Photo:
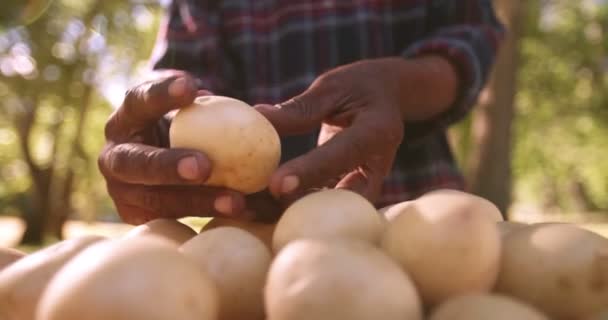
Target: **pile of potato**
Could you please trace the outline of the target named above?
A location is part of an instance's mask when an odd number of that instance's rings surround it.
[[[305,196],[289,207],[275,226],[216,217],[197,234],[192,228],[173,220],[156,220],[133,229],[123,237],[115,239],[87,236],[64,241],[27,256],[22,256],[14,251],[0,251],[0,260],[6,265],[0,272],[0,320],[190,319],[253,320],[345,319],[478,320],[605,319],[608,308],[608,239],[570,224],[542,224],[528,225],[503,222],[497,209],[488,201],[466,193],[444,190],[430,192],[417,199],[377,211],[368,201],[353,192],[342,190],[324,190]]]
[[[27,256],[15,251],[0,251],[0,320],[191,320],[544,320],[608,320],[608,239],[570,224],[543,224],[529,225],[505,222],[497,208],[485,199],[458,191],[436,190],[413,200],[378,210],[364,198],[350,191],[331,189],[315,192],[296,201],[285,211],[275,226],[216,217],[197,234],[193,229],[174,220],[156,220],[135,228],[119,239],[88,236],[64,241]],[[209,155],[214,167],[214,175],[209,184],[229,187],[247,193],[265,188],[278,162],[280,151],[278,136],[267,120],[242,103],[209,96],[176,116],[172,129],[172,146],[200,149]],[[200,137],[210,136],[209,130],[215,130],[216,139],[201,141]],[[266,163],[262,166],[238,166],[245,158],[249,164]],[[253,138],[255,148],[238,147]],[[229,152],[222,149],[222,145],[236,146]],[[242,131],[242,127],[266,129]]]

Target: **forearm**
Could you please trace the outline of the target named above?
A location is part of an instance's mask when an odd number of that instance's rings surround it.
[[[401,108],[401,113],[404,121],[413,122],[418,122],[431,119],[447,110],[456,100],[458,95],[459,83],[458,75],[454,67],[448,60],[441,56],[437,55],[429,55],[411,59],[395,58],[389,58],[390,69],[393,74],[393,83],[391,86]]]

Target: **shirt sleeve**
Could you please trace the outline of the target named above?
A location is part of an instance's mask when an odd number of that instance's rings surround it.
[[[475,104],[478,96],[487,81],[489,73],[494,62],[500,43],[504,36],[504,29],[496,17],[491,0],[428,0],[426,26],[429,36],[412,44],[402,54],[409,58],[431,54],[438,54],[448,59],[457,70],[460,83],[458,96],[454,104],[441,114],[426,121],[406,123],[406,135],[416,140],[439,131],[443,131],[450,125],[464,118]]]
[[[185,71],[196,77],[199,81],[199,86],[208,89],[214,89],[217,85],[217,64],[219,36],[216,13],[203,5],[204,1],[192,0],[173,0],[161,22],[155,46],[150,61],[152,70],[174,70]]]

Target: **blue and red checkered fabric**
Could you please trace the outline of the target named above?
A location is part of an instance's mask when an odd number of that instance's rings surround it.
[[[445,113],[422,123],[406,123],[405,139],[398,153],[392,172],[386,179],[378,206],[411,199],[427,191],[438,188],[464,188],[464,180],[455,162],[444,131],[448,126],[463,118],[474,104],[486,80],[504,31],[495,16],[490,0],[242,0],[174,0],[162,24],[152,59],[155,69],[175,69],[188,71],[200,79],[201,87],[219,94],[239,98],[251,104],[282,102],[304,91],[317,76],[334,67],[363,59],[393,56],[413,57],[431,53],[445,56],[457,67],[461,81],[460,94],[456,103]],[[283,161],[306,152],[316,145],[316,134],[284,138]]]

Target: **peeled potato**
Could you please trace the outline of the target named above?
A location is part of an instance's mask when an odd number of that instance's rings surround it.
[[[4,248],[0,247],[0,271],[9,265],[13,263],[18,260],[24,256],[26,254],[22,252],[15,249],[8,248]]]
[[[152,235],[157,235],[168,239],[174,241],[179,245],[180,245],[187,241],[196,235],[196,232],[188,226],[173,219],[156,219],[142,225],[140,225],[132,229],[123,237],[128,238]]]
[[[63,241],[24,257],[9,266],[0,273],[0,319],[5,320],[33,320],[35,315],[34,312],[39,301],[40,297],[54,274],[76,255],[89,246],[104,239],[102,236],[86,236]]]
[[[484,211],[472,210],[458,210],[466,207],[453,206],[448,202],[443,202],[441,206],[437,205],[435,196],[423,196],[404,208],[390,223],[384,235],[382,248],[409,273],[416,285],[425,304],[433,306],[457,295],[488,292],[493,286],[498,272],[500,256],[500,239],[495,220]]]
[[[219,96],[205,96],[196,98],[193,105],[179,110],[173,120],[170,129],[170,143],[172,148],[185,148],[199,150],[203,152],[211,159],[212,165],[211,175],[205,185],[225,187],[249,194],[260,191],[267,187],[271,175],[278,166],[281,152],[279,135],[270,122],[260,113],[244,102],[231,98]]]
[[[438,307],[432,314],[429,320],[526,320],[548,320],[548,318],[544,315],[530,306],[524,304],[506,296],[482,294],[476,295],[465,295],[456,297],[445,302]]]
[[[504,239],[503,254],[501,268],[496,287],[498,292],[512,296],[533,305],[555,319],[584,319],[602,311],[608,304],[608,240],[594,233],[569,224],[546,224],[544,225],[534,225],[507,235]]]
[[[219,320],[251,320],[264,319],[263,291],[266,275],[270,265],[272,257],[270,251],[258,238],[243,230],[232,227],[219,227],[201,233],[181,246],[180,251],[194,260],[204,273],[206,273],[215,284],[218,289],[219,297]]]
[[[273,237],[273,249],[276,253],[289,242],[300,238],[349,238],[363,240],[373,244],[378,243],[385,226],[383,220],[373,205],[361,196],[351,191],[336,189],[330,189],[313,193],[301,198],[288,207],[278,222]]]
[[[339,319],[358,320],[380,319],[385,320],[421,320],[422,316],[420,300],[413,284],[405,272],[394,262],[379,250],[368,243],[358,240],[336,239],[329,241],[305,239],[295,241],[287,245],[277,256],[271,265],[265,289],[265,302],[268,320],[335,320]]]
[[[201,232],[214,229],[219,227],[228,226],[237,228],[248,232],[260,239],[271,251],[272,247],[272,239],[276,224],[268,224],[249,221],[238,219],[224,218],[218,217],[214,217],[202,228]]]
[[[175,250],[174,244],[168,240],[157,236],[144,236],[126,240],[101,243],[82,252],[57,273],[50,283],[41,300],[37,313],[37,320],[133,320],[138,319],[155,320],[178,319],[189,320],[216,319],[217,311],[217,292],[213,284],[204,273],[200,272],[195,263]]]

